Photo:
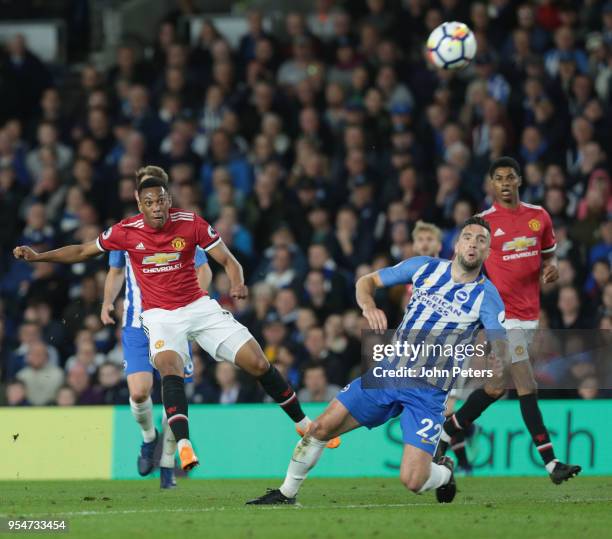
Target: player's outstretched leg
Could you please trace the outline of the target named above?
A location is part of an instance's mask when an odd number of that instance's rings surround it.
[[[256,339],[250,339],[237,352],[234,360],[236,365],[255,377],[259,382],[264,390],[283,410],[296,424],[296,429],[302,437],[310,424],[310,420],[304,413],[295,391],[274,366],[269,363]],[[335,437],[327,442],[329,448],[337,448],[340,444],[340,437]]]
[[[199,461],[194,451],[189,438],[188,406],[184,386],[184,370],[183,363],[178,353],[167,350],[157,354],[154,360],[155,366],[159,371],[162,377],[162,398],[169,424],[177,444],[182,469],[187,471],[198,465]]]
[[[133,417],[140,427],[143,439],[137,461],[137,465],[138,471],[141,476],[145,476],[151,473],[154,467],[154,462],[153,458],[158,439],[158,431],[153,427],[152,402],[150,395],[152,384],[152,376],[150,372],[136,372],[131,374],[127,377],[130,394],[130,407]]]
[[[316,465],[326,446],[329,439],[360,426],[358,422],[351,416],[346,408],[339,401],[334,400],[318,418],[311,422],[305,435],[296,445],[283,484],[277,489],[270,489],[262,496],[246,502],[250,505],[278,505],[295,504],[298,491],[310,470]]]
[[[173,434],[167,422],[167,418],[164,410],[164,414],[162,424],[162,439],[163,443],[162,448],[162,453],[160,461],[160,489],[171,489],[177,486],[174,472],[175,460],[175,455],[177,447],[177,444]]]

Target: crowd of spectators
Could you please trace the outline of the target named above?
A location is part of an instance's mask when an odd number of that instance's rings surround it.
[[[610,158],[612,147],[612,2],[408,0],[315,1],[311,13],[287,12],[283,27],[267,33],[260,11],[247,13],[248,31],[234,48],[209,19],[203,22],[197,41],[189,44],[173,19],[163,20],[147,55],[127,44],[118,47],[114,65],[105,71],[89,63],[81,68],[76,89],[54,76],[18,36],[7,42],[0,56],[0,365],[3,402],[14,405],[127,403],[127,390],[122,373],[121,324],[104,328],[99,316],[107,258],[70,266],[32,265],[11,258],[11,249],[21,243],[42,250],[94,239],[109,224],[136,213],[133,172],[142,165],[157,164],[169,170],[174,205],[198,212],[211,222],[244,267],[251,298],[238,304],[229,297],[227,276],[215,266],[210,294],[248,326],[269,358],[298,389],[303,400],[326,401],[359,370],[361,317],[354,300],[355,278],[413,255],[411,230],[418,219],[436,223],[443,231],[443,256],[450,256],[460,222],[492,204],[485,173],[491,160],[505,154],[517,157],[523,169],[522,200],[544,206],[551,215],[557,237],[561,280],[543,288],[541,323],[545,329],[612,328],[612,190]],[[229,364],[216,364],[195,347],[195,382],[188,387],[191,403],[262,401],[256,386]],[[444,20],[463,20],[474,30],[479,49],[473,64],[461,72],[433,70],[423,49],[427,34]],[[578,368],[548,376],[570,377],[580,389],[572,395],[594,399],[612,381],[585,360]],[[400,320],[406,291],[394,289],[376,294],[392,325]]]

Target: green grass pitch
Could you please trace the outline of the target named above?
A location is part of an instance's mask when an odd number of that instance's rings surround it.
[[[365,479],[312,479],[306,482],[299,497],[300,506],[262,507],[244,506],[246,500],[265,493],[265,487],[278,487],[279,480],[179,480],[179,489],[160,492],[158,480],[126,481],[32,481],[0,482],[0,516],[7,517],[68,519],[69,531],[59,536],[74,538],[183,538],[232,539],[237,538],[294,539],[415,537],[420,539],[449,537],[478,538],[592,538],[609,537],[612,529],[612,477],[580,477],[560,486],[553,485],[545,475],[539,478],[458,478],[459,493],[453,504],[439,505],[431,492],[418,497],[404,489],[397,480],[369,478]],[[7,537],[19,534],[0,534]]]

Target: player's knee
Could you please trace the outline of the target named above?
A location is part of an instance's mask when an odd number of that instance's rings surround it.
[[[165,350],[158,353],[154,356],[153,363],[155,367],[159,370],[164,369],[182,369],[183,366],[180,355],[176,352],[171,350]]]
[[[252,339],[242,346],[235,355],[234,362],[237,366],[243,369],[253,376],[260,377],[267,373],[270,368],[270,364],[258,343]]]
[[[413,470],[409,470],[400,474],[400,479],[403,485],[409,490],[415,493],[419,493],[425,482],[427,478]]]
[[[146,388],[142,387],[138,387],[131,390],[130,395],[131,400],[139,404],[144,403],[149,397],[150,391]]]
[[[261,353],[262,354],[257,354],[253,356],[252,365],[252,374],[257,377],[262,376],[267,373],[270,368],[270,364],[265,356]]]
[[[184,368],[180,361],[175,362],[173,361],[161,361],[160,363],[156,362],[156,367],[162,377],[173,375],[176,376],[183,376],[184,372]]]

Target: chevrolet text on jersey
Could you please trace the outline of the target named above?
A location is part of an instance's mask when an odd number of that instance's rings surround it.
[[[540,299],[540,277],[543,254],[555,252],[556,244],[552,223],[549,215],[542,207],[521,202],[516,209],[507,209],[496,203],[490,208],[479,215],[490,224],[491,230],[503,230],[503,234],[492,233],[491,252],[484,265],[488,276],[498,290],[506,307],[506,315],[508,319],[535,320],[539,319]],[[515,286],[518,280],[520,287]]]

